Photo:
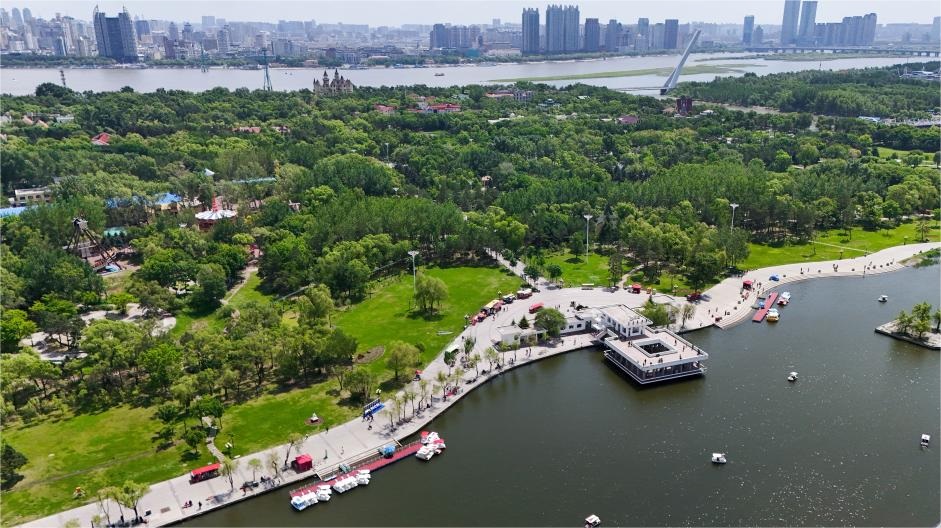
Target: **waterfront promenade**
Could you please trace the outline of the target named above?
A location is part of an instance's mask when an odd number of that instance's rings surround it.
[[[166,525],[249,498],[265,490],[258,488],[245,494],[238,488],[242,482],[251,480],[252,472],[245,461],[256,457],[266,466],[254,477],[273,476],[267,461],[272,454],[282,462],[301,453],[310,454],[315,461],[314,471],[323,474],[331,471],[342,462],[352,462],[375,453],[380,446],[395,440],[401,440],[419,431],[471,390],[482,385],[498,374],[496,370],[470,381],[474,374],[473,370],[466,373],[459,393],[442,401],[440,391],[436,393],[431,407],[416,414],[409,422],[390,431],[388,415],[377,415],[372,428],[359,418],[307,438],[287,456],[287,446],[283,445],[241,457],[234,477],[235,489],[231,490],[227,478],[221,477],[190,485],[188,474],[155,484],[139,504],[139,512],[152,512],[147,518],[151,526]],[[715,314],[729,312],[718,325],[725,327],[749,316],[755,294],[743,301],[740,291],[742,280],[750,278],[766,289],[798,280],[820,277],[860,276],[900,269],[903,260],[926,250],[941,246],[938,242],[894,247],[864,257],[809,264],[792,264],[751,271],[740,277],[728,279],[708,290],[711,300],[697,305],[696,315],[685,325],[688,330],[713,325]],[[474,352],[480,355],[499,338],[498,328],[519,320],[533,303],[541,302],[547,307],[558,307],[564,313],[572,313],[569,302],[590,306],[622,304],[632,307],[642,306],[650,296],[646,294],[633,294],[623,290],[566,288],[550,289],[543,282],[541,291],[530,299],[515,302],[494,316],[464,330],[444,349],[463,348],[464,339],[475,338]],[[503,361],[512,369],[543,358],[593,346],[590,333],[564,337],[559,343],[503,353]],[[97,503],[92,503],[27,523],[22,526],[37,527],[63,526],[74,519],[81,526],[91,526],[92,518],[105,516]],[[279,486],[283,486],[284,507],[290,508],[287,491],[311,476],[311,472],[296,474],[289,470],[283,473]],[[422,372],[425,379],[433,380],[438,372],[449,372],[440,353]],[[685,299],[655,293],[654,302],[681,305]],[[115,523],[122,514],[114,502],[109,505],[110,519]],[[771,274],[779,274],[782,280],[778,283],[768,280]],[[125,509],[124,518],[132,518],[133,512]],[[460,445],[450,445],[451,450],[460,453]],[[484,359],[480,366],[481,370],[490,368]],[[182,508],[187,501],[193,501],[194,507]],[[411,405],[405,413],[411,417]],[[439,432],[447,439],[447,431]]]

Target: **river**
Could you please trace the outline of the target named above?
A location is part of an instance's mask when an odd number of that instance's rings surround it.
[[[341,74],[359,86],[390,86],[422,84],[434,87],[489,83],[494,80],[583,74],[616,71],[635,71],[653,68],[674,68],[680,55],[651,56],[614,58],[605,60],[555,61],[489,66],[466,66],[415,68],[376,68],[361,70],[341,70]],[[253,89],[262,88],[263,72],[259,70],[213,68],[206,72],[194,69],[99,69],[65,68],[67,86],[78,91],[115,91],[127,85],[140,92],[151,92],[160,88],[191,91],[202,91],[221,86],[231,89],[246,87]],[[825,61],[795,61],[754,59],[734,60],[739,54],[697,54],[690,57],[686,65],[735,65],[741,72],[683,75],[680,81],[709,81],[717,76],[740,75],[746,72],[764,74],[816,69],[834,70],[883,66],[918,61],[917,57],[895,58],[856,58]],[[20,69],[0,68],[0,93],[16,95],[33,94],[37,85],[46,82],[60,84],[59,68],[26,68]],[[654,94],[666,79],[666,75],[640,75],[634,76],[546,82],[558,87],[578,82],[637,93]],[[270,70],[274,90],[296,90],[311,87],[314,79],[322,76],[323,69],[279,69]]]
[[[938,307],[941,284],[937,266],[865,278],[822,279],[788,285],[794,297],[777,324],[744,323],[729,330],[706,329],[686,336],[710,353],[709,372],[702,378],[640,389],[603,362],[598,351],[575,352],[511,371],[472,393],[429,426],[448,440],[448,452],[426,463],[410,458],[374,474],[371,484],[299,513],[291,509],[287,490],[280,490],[186,522],[190,526],[573,526],[594,512],[609,526],[756,525],[869,525],[922,526],[938,524],[941,453],[941,377],[939,353],[875,334],[872,329],[923,299]],[[728,452],[729,463],[721,467],[709,463],[712,451]],[[920,434],[931,433],[934,443],[928,450],[918,447]],[[784,380],[791,369],[801,373],[797,384]],[[891,297],[886,305],[874,301],[883,292]]]

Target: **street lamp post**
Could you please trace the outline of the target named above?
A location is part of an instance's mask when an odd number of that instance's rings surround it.
[[[412,257],[413,271],[413,296],[417,291],[417,276],[416,272],[415,257],[420,253],[416,250],[412,250],[407,252]]]
[[[586,220],[586,240],[585,255],[587,259],[589,244],[589,227],[591,218],[594,216],[590,214],[584,214],[583,216]]]
[[[732,208],[732,213],[730,227],[730,231],[731,233],[734,227],[734,222],[735,210],[739,207],[739,203],[730,203],[730,207]]]

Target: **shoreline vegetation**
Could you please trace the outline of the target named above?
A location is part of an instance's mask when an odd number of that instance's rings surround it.
[[[732,57],[711,57],[699,59],[697,62],[701,62],[725,60],[756,60],[754,59],[777,61],[831,61],[845,59],[874,58],[907,58],[912,56],[907,54],[889,52],[883,53],[829,53],[809,52],[807,53],[760,53],[756,54]]]
[[[665,77],[670,75],[675,68],[669,67],[632,70],[612,71],[567,75],[545,76],[501,79],[495,79],[488,82],[507,83],[575,80],[603,78],[628,77],[650,75]],[[693,65],[683,68],[683,75],[722,73],[742,73],[744,67],[759,67],[763,65],[746,63],[744,64]]]

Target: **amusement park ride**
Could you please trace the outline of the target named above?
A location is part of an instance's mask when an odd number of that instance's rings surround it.
[[[99,237],[88,228],[88,222],[83,218],[77,217],[72,220],[74,231],[66,250],[87,261],[98,274],[104,272],[109,265],[120,267],[116,261],[116,253],[111,249],[103,246]]]

